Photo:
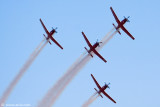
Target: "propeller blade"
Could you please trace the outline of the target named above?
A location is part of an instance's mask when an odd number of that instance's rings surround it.
[[[109,82],[108,84],[108,88],[110,89],[109,85],[111,84]]]
[[[131,22],[129,20],[130,16],[127,17],[127,22]]]
[[[55,30],[56,33],[58,32],[56,30],[59,28],[56,27],[55,29],[52,27],[52,30]]]
[[[98,38],[97,41],[95,42],[98,42]]]
[[[56,31],[58,28],[56,26],[55,30],[56,34],[58,32]]]
[[[100,47],[100,44],[103,42],[97,42],[99,43],[98,47]]]

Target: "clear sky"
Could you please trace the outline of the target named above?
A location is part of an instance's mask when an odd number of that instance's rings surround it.
[[[109,62],[105,63],[95,56],[73,80],[58,99],[54,106],[57,107],[80,107],[95,91],[94,89],[96,86],[90,75],[92,73],[100,84],[104,86],[104,82],[110,82],[110,88],[105,91],[116,100],[117,104],[112,103],[109,99],[104,97],[103,99],[99,98],[94,102],[92,103],[91,107],[136,107],[134,106],[143,107],[159,107],[160,85],[160,37],[159,33],[160,17],[160,1],[158,0],[81,0],[77,1],[73,0],[14,0],[0,0],[0,31],[1,35],[0,44],[0,73],[1,77],[0,82],[0,96],[1,96],[9,84],[17,74],[30,55],[43,38],[43,33],[45,33],[39,21],[40,17],[41,18],[49,31],[53,27],[58,27],[57,32],[54,36],[57,41],[65,48],[62,50],[55,45],[47,45],[34,62],[14,89],[6,103],[18,104],[25,103],[34,106],[39,102],[51,86],[53,86],[57,80],[61,77],[77,58],[85,51],[84,46],[88,46],[87,45],[80,31],[84,31],[86,35],[92,44],[96,42],[97,39],[101,40],[113,27],[111,23],[116,22],[109,8],[112,6],[120,20],[122,20],[124,16],[130,16],[130,22],[125,25],[129,32],[136,38],[133,42],[122,30],[122,35],[116,34],[112,40],[99,52]]]

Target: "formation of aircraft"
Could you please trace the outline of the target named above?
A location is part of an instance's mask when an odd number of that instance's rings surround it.
[[[113,25],[119,34],[121,35],[120,30],[121,29],[129,36],[134,40],[135,38],[128,32],[124,26],[125,23],[128,22],[129,22],[128,17],[126,18],[125,16],[124,19],[121,21],[119,20],[112,7],[110,7],[112,13],[115,19],[118,24],[116,27],[113,23]],[[89,50],[85,47],[84,47],[87,51],[90,56],[92,57],[94,56],[90,53],[93,52],[95,54],[106,63],[107,62],[96,50],[97,47],[101,45],[99,44],[103,42],[98,42],[98,41],[93,45],[92,46],[88,39],[84,33],[83,31],[82,34],[90,49]],[[110,90],[109,84],[111,83],[107,84],[105,82],[105,84],[102,88],[99,84],[93,75],[91,73],[91,76],[97,86],[99,90],[98,90],[95,88],[94,88],[99,95],[103,98],[104,97],[100,94],[102,93],[107,97],[113,102],[116,103],[116,101],[111,98],[105,91],[105,89],[109,88]],[[40,18],[40,21],[47,35],[47,37],[43,34],[48,42],[51,44],[50,40],[49,42],[50,39],[58,46],[62,49],[64,48],[52,37],[55,32],[56,34],[56,29],[51,28],[53,29],[49,32],[46,28],[44,24]]]
[[[102,88],[97,81],[91,73],[91,75],[95,83],[99,89],[99,91],[95,88],[94,88],[99,95],[103,98],[104,97],[100,94],[102,93],[107,97],[113,102],[115,103],[117,102],[113,100],[105,91],[105,89],[109,88],[109,84],[111,83],[107,84],[105,82],[105,84]]]
[[[92,57],[94,56],[90,53],[93,52],[106,63],[107,61],[96,51],[96,47],[101,46],[99,44],[103,42],[98,42],[98,41],[92,46],[91,44],[84,33],[83,31],[82,34],[85,40],[90,48],[89,50],[85,47],[84,47],[90,55]]]
[[[64,48],[52,37],[55,32],[56,34],[56,29],[51,28],[53,29],[49,32],[46,28],[44,24],[40,18],[40,21],[47,35],[47,36],[46,38],[45,34],[43,34],[47,41],[51,44],[52,43],[48,40],[50,39],[58,46],[62,49]]]
[[[112,13],[115,19],[118,24],[117,28],[113,23],[113,25],[119,34],[121,35],[120,31],[119,30],[120,28],[129,36],[134,40],[135,39],[126,29],[123,25],[127,22],[130,22],[128,18],[130,17],[126,18],[125,16],[124,19],[121,21],[119,20],[112,7],[110,7]]]

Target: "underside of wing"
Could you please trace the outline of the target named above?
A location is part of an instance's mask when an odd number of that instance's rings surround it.
[[[120,24],[120,21],[119,20],[112,7],[110,7],[112,13],[117,23]]]
[[[121,29],[129,36],[134,40],[135,38],[128,32],[124,26],[121,26]]]
[[[89,47],[91,48],[93,46],[91,44],[84,33],[83,31],[82,34]]]
[[[100,58],[106,63],[107,61],[98,53],[95,49],[91,50]]]
[[[115,103],[117,102],[115,101],[105,92],[105,91],[101,92],[112,101]]]
[[[91,75],[95,83],[100,90],[101,88],[101,87],[96,80],[92,74]]]
[[[50,37],[51,40],[62,49],[64,48],[52,37]]]
[[[40,20],[40,21],[44,29],[47,34],[48,36],[49,34],[49,33],[41,19]]]

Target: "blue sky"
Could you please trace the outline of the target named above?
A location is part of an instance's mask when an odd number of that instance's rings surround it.
[[[0,0],[1,27],[0,25],[1,32],[0,47],[1,51],[0,58],[0,73],[1,77],[0,82],[1,86],[0,95],[2,94],[9,84],[11,82],[30,55],[43,38],[43,33],[45,33],[39,21],[39,18],[41,18],[49,31],[53,27],[58,27],[58,33],[54,34],[55,39],[61,43],[64,48],[63,52],[55,45],[47,45],[34,62],[15,88],[6,103],[28,103],[34,106],[38,103],[48,90],[66,71],[75,60],[85,51],[83,47],[87,45],[80,31],[84,31],[86,35],[92,44],[98,39],[100,40],[113,28],[112,23],[117,24],[109,8],[111,5],[121,21],[124,16],[130,16],[130,22],[125,25],[129,32],[136,38],[133,42],[122,30],[122,35],[116,34],[114,37],[100,52],[103,57],[107,59],[107,63],[102,62],[98,57],[94,57],[81,71],[68,86],[54,105],[56,107],[62,107],[66,106],[73,107],[80,107],[95,91],[93,88],[97,87],[90,76],[91,72],[100,84],[104,86],[104,82],[111,82],[110,89],[105,91],[116,100],[118,104],[114,104],[106,98],[98,98],[90,107],[96,107],[98,106],[103,107],[108,106],[113,107],[117,107],[131,106],[129,107],[142,106],[149,107],[151,106],[156,107],[160,106],[159,98],[160,94],[160,88],[159,84],[160,80],[159,76],[160,66],[160,52],[159,48],[160,44],[159,28],[160,20],[159,6],[160,2],[159,0],[143,0],[139,1],[131,0],[124,0],[118,1],[114,0],[110,1],[104,0],[81,0],[77,1],[73,0],[64,1],[60,0],[45,0],[47,1],[39,0],[18,0],[14,1],[4,0]]]

